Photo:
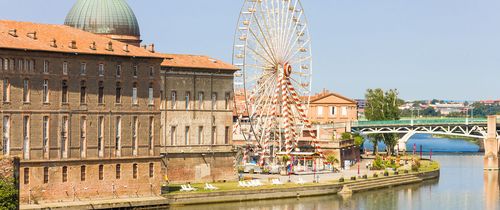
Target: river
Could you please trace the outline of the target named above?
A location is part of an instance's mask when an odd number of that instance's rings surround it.
[[[484,172],[482,154],[477,153],[478,146],[467,141],[452,139],[435,139],[428,135],[417,135],[409,141],[409,145],[423,145],[424,151],[431,148],[440,152],[434,155],[433,159],[439,161],[441,165],[441,175],[439,179],[422,183],[378,190],[356,193],[349,197],[343,197],[339,195],[334,195],[294,199],[286,199],[231,203],[174,207],[170,209],[179,210],[217,209],[226,210],[319,210],[342,209],[350,210],[359,209],[376,209],[389,210],[393,209],[424,210],[430,209],[447,210],[470,209],[474,210],[487,209],[500,209],[500,189],[498,172]]]

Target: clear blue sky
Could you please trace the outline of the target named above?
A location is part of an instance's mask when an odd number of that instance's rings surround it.
[[[429,99],[434,98],[463,100],[500,99],[500,0],[359,0],[302,0],[309,19],[313,42],[314,63],[313,88],[316,92],[324,88],[332,90],[353,98],[361,98],[367,88],[397,88],[404,99]],[[142,37],[145,43],[155,43],[159,51],[170,53],[204,54],[231,62],[232,39],[242,0],[128,0],[137,16],[141,27]],[[0,19],[4,19],[61,24],[75,0],[0,0]]]

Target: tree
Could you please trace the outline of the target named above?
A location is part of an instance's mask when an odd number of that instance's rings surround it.
[[[17,209],[18,207],[18,192],[14,185],[14,181],[12,180],[7,180],[0,178],[0,209]]]
[[[341,140],[348,140],[352,139],[352,137],[351,133],[347,132],[345,132],[341,134]]]
[[[385,92],[385,91],[379,88],[377,89],[368,89],[365,95],[366,100],[367,104],[365,110],[365,115],[368,120],[376,121],[385,120],[399,120],[401,115],[401,111],[399,110],[402,100],[398,98],[398,91],[395,89],[391,89]],[[386,144],[388,153],[392,155],[392,148],[396,145],[397,141],[397,134],[371,134],[369,136],[374,145],[374,151],[377,155],[378,146],[378,142],[382,141]]]

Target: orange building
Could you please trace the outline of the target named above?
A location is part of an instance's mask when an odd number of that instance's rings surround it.
[[[339,94],[323,90],[322,92],[316,95],[312,96],[310,102],[310,106],[308,114],[309,119],[314,123],[321,124],[330,124],[349,123],[357,120],[357,102],[352,99],[346,97]]]

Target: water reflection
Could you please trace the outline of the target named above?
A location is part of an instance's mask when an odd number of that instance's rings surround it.
[[[468,155],[451,155],[440,155],[435,157],[441,164],[441,175],[439,180],[432,180],[417,184],[357,193],[347,197],[336,195],[294,199],[286,199],[219,204],[176,207],[170,209],[179,210],[218,209],[227,210],[317,210],[344,209],[348,210],[363,209],[371,210],[382,209],[386,210],[397,209],[417,210],[424,209],[436,209],[440,210],[451,209],[471,209],[475,210],[484,209],[500,209],[500,191],[499,172],[489,172],[483,170],[483,158],[482,154]]]

